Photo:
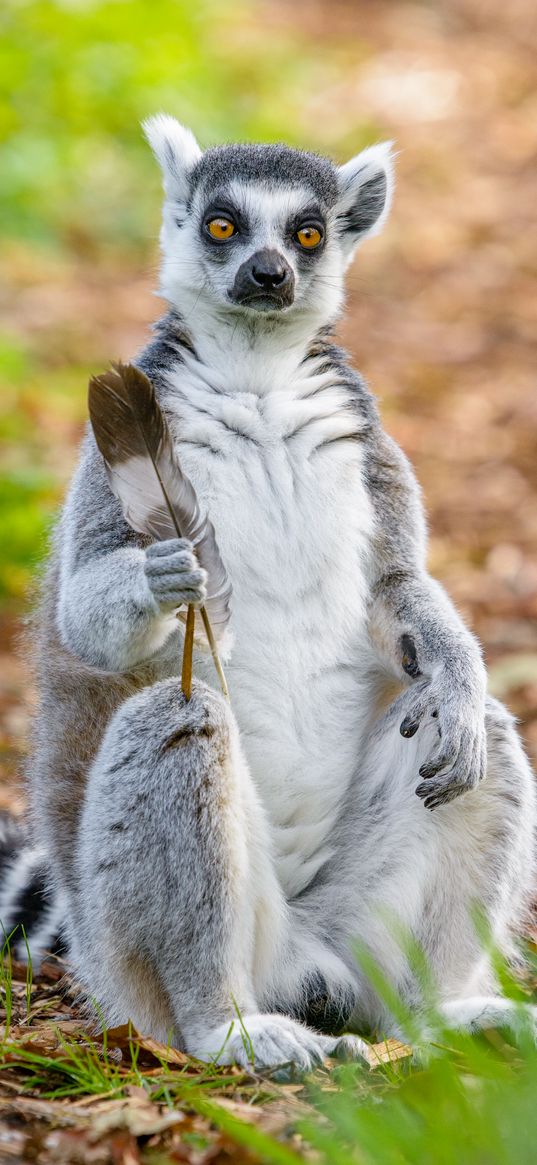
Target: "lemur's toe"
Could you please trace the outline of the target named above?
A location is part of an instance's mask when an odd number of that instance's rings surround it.
[[[369,1065],[368,1045],[360,1037],[352,1035],[346,1035],[337,1039],[331,1054],[334,1058],[345,1061],[354,1061],[363,1062]]]

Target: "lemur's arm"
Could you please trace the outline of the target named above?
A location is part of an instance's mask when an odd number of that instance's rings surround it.
[[[177,629],[176,610],[181,604],[202,602],[205,597],[205,573],[199,568],[188,542],[178,539],[149,545],[126,524],[117,501],[110,491],[101,457],[96,448],[92,436],[88,435],[83,450],[82,459],[68,498],[60,529],[60,590],[57,609],[57,621],[62,641],[74,654],[90,665],[112,671],[126,671],[153,657]]]
[[[375,511],[376,526],[371,593],[370,628],[371,639],[382,659],[399,678],[410,677],[415,683],[415,702],[401,725],[402,736],[412,737],[426,717],[437,717],[440,739],[438,746],[419,771],[423,780],[416,790],[430,809],[451,799],[478,782],[485,775],[486,745],[484,722],[486,675],[478,643],[466,627],[441,586],[426,573],[426,532],[418,484],[406,459],[395,443],[383,433],[377,431],[368,462],[368,480]]]

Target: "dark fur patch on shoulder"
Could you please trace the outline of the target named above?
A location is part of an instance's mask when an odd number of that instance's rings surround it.
[[[305,356],[304,363],[311,358],[318,360],[324,358],[321,367],[323,371],[334,370],[341,384],[347,388],[349,395],[349,404],[359,415],[363,424],[361,431],[363,438],[372,437],[381,425],[376,401],[362,376],[351,365],[347,352],[333,341],[331,335],[331,325],[320,330]]]
[[[180,314],[175,309],[171,309],[153,325],[155,337],[139,354],[134,362],[149,378],[152,382],[158,395],[167,385],[167,374],[176,364],[181,362],[181,349],[194,352],[192,340]]]
[[[333,206],[338,198],[336,169],[330,160],[317,154],[297,150],[283,144],[234,144],[211,148],[205,151],[194,167],[191,176],[192,190],[201,185],[208,191],[229,182],[230,177],[245,181],[263,182],[272,187],[285,186],[303,186],[310,190],[328,207]]]

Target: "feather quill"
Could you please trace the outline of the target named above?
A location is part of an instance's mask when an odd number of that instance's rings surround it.
[[[217,544],[213,525],[200,508],[195,489],[180,465],[164,414],[148,377],[134,365],[117,363],[106,373],[91,378],[89,386],[89,413],[97,445],[103,457],[110,486],[120,503],[126,520],[134,530],[160,541],[182,536],[192,541],[198,561],[208,574],[207,599],[200,612],[224,694],[228,693],[212,630],[213,626],[223,630],[229,621],[231,586]],[[192,651],[193,615],[187,622],[189,633],[185,638],[185,656]],[[183,660],[183,678],[191,671],[191,659]]]

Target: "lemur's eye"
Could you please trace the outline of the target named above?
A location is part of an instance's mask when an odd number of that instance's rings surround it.
[[[236,232],[236,228],[232,221],[223,217],[218,217],[211,220],[207,223],[207,228],[210,234],[213,238],[221,241],[231,238]]]
[[[305,249],[313,249],[317,247],[322,240],[322,236],[320,231],[316,226],[305,224],[297,230],[295,237],[298,243]]]

